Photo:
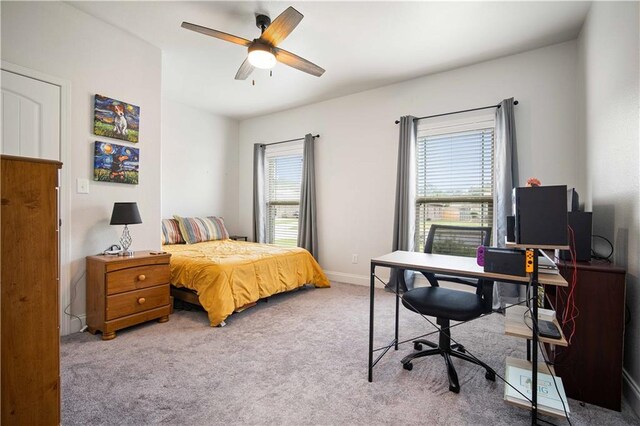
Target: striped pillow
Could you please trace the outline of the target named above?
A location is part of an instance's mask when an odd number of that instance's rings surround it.
[[[162,244],[184,244],[185,242],[182,236],[178,223],[177,219],[162,219]]]
[[[188,244],[191,244],[206,241],[228,239],[229,235],[224,224],[223,218],[211,216],[209,217],[199,217],[187,218],[174,215],[174,217],[178,222],[179,227],[183,237]]]

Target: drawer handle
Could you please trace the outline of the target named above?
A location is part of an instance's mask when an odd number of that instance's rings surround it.
[[[145,303],[146,301],[147,300],[143,297],[141,297],[137,300],[138,304],[140,304],[141,305]]]
[[[144,281],[146,278],[147,277],[143,274],[142,274],[138,276],[138,280],[140,281]]]

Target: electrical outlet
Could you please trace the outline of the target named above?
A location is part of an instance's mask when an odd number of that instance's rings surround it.
[[[358,254],[352,254],[352,262],[353,264],[357,264],[358,262]]]

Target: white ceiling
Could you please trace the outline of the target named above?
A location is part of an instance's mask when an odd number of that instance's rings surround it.
[[[223,115],[241,119],[329,99],[437,72],[528,50],[576,38],[588,11],[589,2],[268,2],[264,1],[236,2],[71,2],[72,6],[125,30],[163,50],[162,76],[163,94],[167,98]],[[273,19],[291,4],[306,17],[280,46],[319,65],[328,71],[318,78],[279,64],[273,69],[273,78],[264,70],[256,70],[247,81],[234,81],[235,73],[246,56],[246,48],[183,29],[179,26],[183,20],[251,39],[261,34],[255,24],[255,13],[265,13]]]

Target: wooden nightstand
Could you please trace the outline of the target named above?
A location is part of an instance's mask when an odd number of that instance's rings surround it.
[[[115,339],[117,330],[155,319],[159,322],[168,322],[171,311],[170,292],[170,268],[169,264],[170,254],[151,255],[149,251],[136,251],[133,256],[114,256],[104,255],[90,256],[86,257],[87,279],[87,291],[86,295],[88,331],[94,334],[101,330],[103,340]]]

